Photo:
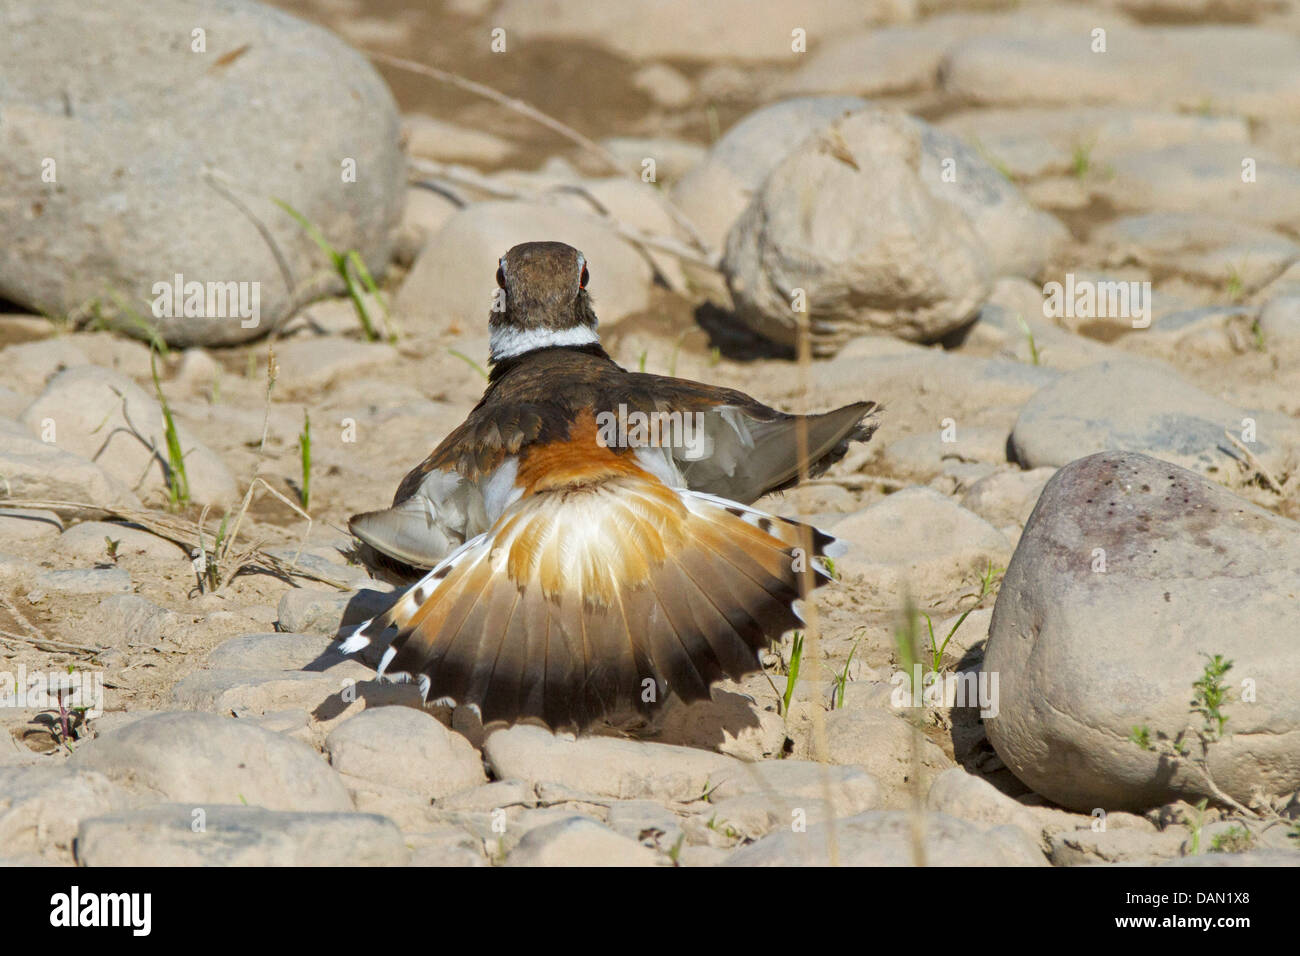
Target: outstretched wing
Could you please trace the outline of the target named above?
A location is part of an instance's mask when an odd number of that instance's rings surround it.
[[[869,441],[879,424],[873,417],[880,409],[875,401],[856,402],[828,412],[804,416],[788,414],[761,403],[739,391],[714,387],[675,378],[636,373],[627,375],[630,406],[646,411],[697,416],[694,427],[702,434],[702,441],[666,444],[665,466],[676,472],[680,485],[747,504],[772,491],[788,488],[799,480],[801,456],[809,476],[820,474],[847,452],[850,441]]]

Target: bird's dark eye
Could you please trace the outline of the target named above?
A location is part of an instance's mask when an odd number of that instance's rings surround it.
[[[496,273],[496,281],[499,287],[505,289],[505,276],[504,271],[500,266]]]
[[[589,273],[587,268],[584,264],[580,277],[580,288],[586,289],[589,279]]]

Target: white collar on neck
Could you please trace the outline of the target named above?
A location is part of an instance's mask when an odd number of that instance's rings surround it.
[[[557,330],[541,328],[523,330],[509,327],[493,329],[490,334],[490,360],[496,362],[515,357],[538,349],[563,346],[582,346],[600,343],[596,331],[586,326],[575,326],[567,329]]]

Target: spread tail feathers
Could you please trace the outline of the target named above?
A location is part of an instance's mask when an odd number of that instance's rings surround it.
[[[343,645],[344,652],[357,651],[396,627],[379,670],[393,679],[417,679],[425,696],[477,708],[484,723],[528,721],[559,729],[580,729],[606,715],[631,711],[648,712],[669,690],[687,701],[709,697],[711,683],[759,670],[758,652],[801,621],[795,606],[803,590],[830,579],[818,558],[831,552],[834,539],[816,529],[706,494],[671,489],[649,476],[624,475],[595,484],[569,486],[532,495],[512,505],[489,531],[465,543],[420,580],[388,612],[363,624]]]

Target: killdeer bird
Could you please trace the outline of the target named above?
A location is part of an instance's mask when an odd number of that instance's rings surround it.
[[[354,516],[349,523],[364,559],[377,572],[414,583],[388,611],[362,624],[342,645],[349,654],[375,642],[386,642],[379,675],[418,681],[424,696],[478,709],[484,725],[527,721],[569,731],[623,712],[647,713],[670,692],[687,701],[709,697],[712,682],[759,670],[758,652],[800,622],[794,602],[829,578],[821,559],[832,554],[833,538],[812,527],[748,508],[750,501],[798,481],[803,447],[809,472],[815,475],[845,454],[849,441],[870,439],[876,402],[861,402],[806,418],[783,413],[735,390],[621,369],[599,345],[584,255],[557,241],[516,245],[499,261],[497,294],[490,317],[490,379],[485,393],[468,418],[401,482],[391,508]]]

